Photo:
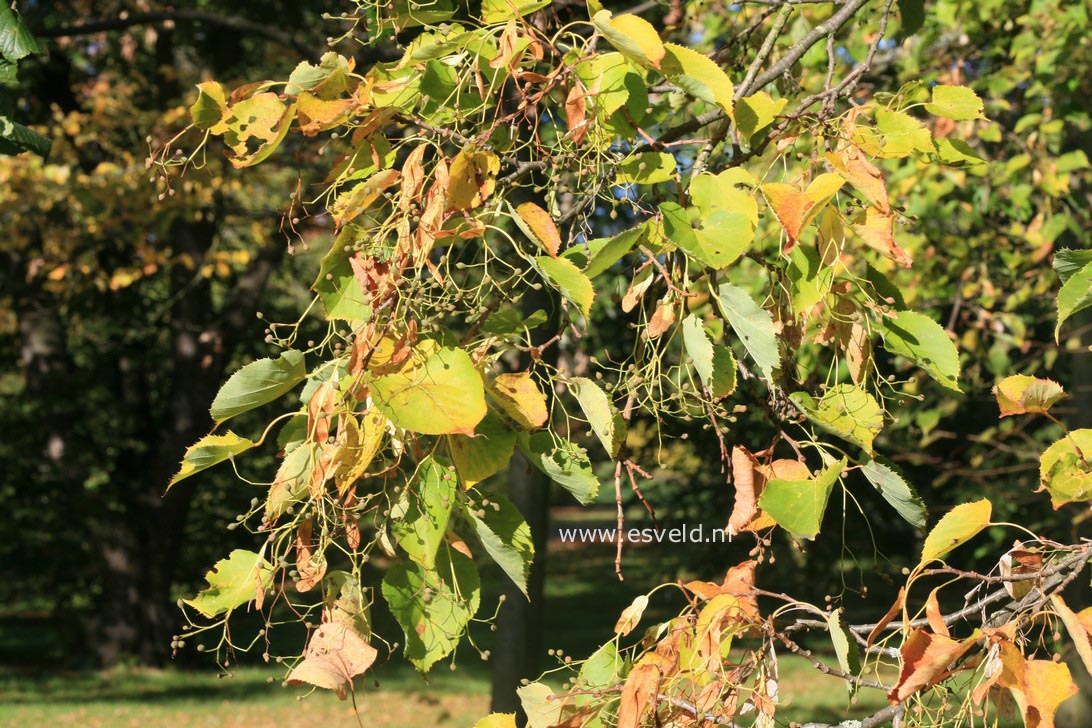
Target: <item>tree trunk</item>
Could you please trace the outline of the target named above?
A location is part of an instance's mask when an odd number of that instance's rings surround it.
[[[541,652],[542,616],[549,521],[548,514],[550,480],[518,452],[509,465],[509,497],[528,522],[534,542],[535,555],[528,583],[528,599],[509,579],[504,582],[504,602],[499,611],[496,623],[496,641],[492,651],[492,689],[491,708],[492,712],[517,713],[520,725],[527,723],[516,692],[522,679],[535,677],[539,673],[538,660]]]

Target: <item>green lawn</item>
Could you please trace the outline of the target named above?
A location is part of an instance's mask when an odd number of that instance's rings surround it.
[[[219,678],[213,673],[172,670],[123,669],[91,673],[22,673],[9,670],[0,673],[0,726],[80,726],[86,728],[166,727],[251,728],[257,726],[291,725],[295,728],[355,726],[352,703],[321,691],[308,695],[303,689],[280,687],[283,672],[260,668],[240,668],[230,677]],[[471,726],[488,709],[488,680],[483,672],[443,671],[432,678],[429,685],[407,670],[381,677],[378,689],[370,681],[356,697],[363,722],[369,728],[417,728],[421,726]]]
[[[214,671],[119,669],[103,672],[66,672],[52,664],[60,664],[59,644],[49,642],[49,629],[31,622],[0,630],[0,655],[37,656],[33,667],[0,668],[0,726],[163,727],[238,727],[290,725],[294,728],[356,726],[352,704],[322,691],[308,695],[304,689],[281,687],[282,666],[244,666],[229,677],[218,677]],[[608,545],[563,548],[553,543],[549,560],[542,651],[556,647],[578,659],[589,655],[611,632],[618,614],[632,599],[665,577],[660,567],[666,554],[649,547],[627,550],[624,562],[626,581],[619,583],[613,573],[614,548]],[[394,656],[391,663],[377,669],[356,696],[362,722],[369,728],[394,728],[426,726],[472,726],[488,709],[489,678],[486,665],[470,649],[460,650],[458,671],[449,671],[444,663],[436,666],[428,683]],[[862,691],[858,704],[851,706],[842,681],[819,674],[802,658],[781,656],[779,722],[814,720],[829,722],[868,715],[887,703],[878,691]],[[668,618],[679,606],[666,596],[654,600],[645,616],[648,622]],[[482,605],[494,604],[499,574],[488,568],[483,573],[486,594]],[[492,636],[481,624],[474,631],[476,642],[488,648]],[[728,564],[740,560],[733,553]]]
[[[90,673],[23,673],[10,670],[0,672],[0,726],[169,727],[250,728],[254,726],[290,725],[294,728],[356,726],[352,703],[321,692],[297,699],[307,693],[300,688],[283,688],[278,682],[283,673],[263,668],[240,668],[233,676],[220,678],[211,673],[170,670],[124,669]],[[380,672],[378,688],[370,680],[357,698],[362,720],[367,728],[416,728],[420,726],[471,726],[488,710],[488,679],[483,670],[460,670],[453,672],[438,670],[428,684],[408,670]],[[791,720],[837,721],[847,717],[848,701],[842,682],[816,673],[801,658],[782,658],[780,690],[786,703],[778,714],[786,723]],[[880,694],[862,693],[860,705],[853,706],[853,715],[866,715],[884,704]]]

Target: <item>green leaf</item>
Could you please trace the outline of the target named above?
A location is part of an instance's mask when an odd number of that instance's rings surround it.
[[[683,341],[687,353],[691,358],[701,381],[715,400],[725,397],[735,391],[736,383],[737,365],[730,349],[726,347],[713,344],[700,318],[694,313],[685,318],[682,324]]]
[[[858,675],[861,670],[861,660],[860,649],[856,639],[842,619],[842,609],[838,608],[832,611],[827,618],[827,624],[840,669],[844,672],[853,675]],[[855,685],[846,682],[851,695],[855,692]]]
[[[846,464],[846,459],[842,460],[824,469],[817,477],[802,480],[770,479],[763,490],[759,500],[760,509],[786,530],[795,535],[811,539],[819,532],[831,491]]]
[[[519,433],[517,440],[519,448],[533,465],[571,493],[581,504],[585,505],[593,501],[598,493],[599,482],[594,473],[586,451],[566,438],[555,439],[554,435],[547,431],[541,431],[533,434]]]
[[[550,4],[551,0],[482,0],[482,18],[484,23],[489,24],[502,23],[519,16],[525,16]]]
[[[661,67],[665,75],[675,84],[692,96],[710,104],[716,104],[731,116],[733,111],[734,88],[732,82],[724,71],[711,59],[689,48],[671,43],[664,44],[665,52]]]
[[[1092,492],[1092,477],[1086,460],[1092,453],[1092,429],[1077,429],[1055,442],[1043,452],[1040,458],[1040,486],[1050,494],[1055,509],[1068,502],[1088,500]]]
[[[585,661],[578,674],[577,685],[583,689],[606,688],[616,684],[623,672],[625,665],[624,661],[617,649],[617,645],[614,641],[610,641],[600,647]]]
[[[206,575],[205,579],[209,586],[193,598],[184,601],[208,619],[230,612],[256,598],[260,592],[272,587],[274,568],[259,554],[244,550],[238,549],[231,552],[227,558],[219,561]]]
[[[986,119],[983,113],[983,102],[972,89],[962,86],[936,85],[932,90],[932,101],[925,104],[925,110],[932,114],[956,120],[963,120]]]
[[[925,529],[927,518],[925,505],[919,496],[892,462],[881,458],[873,458],[864,463],[860,470],[886,501],[908,522],[915,527]]]
[[[185,454],[179,471],[171,480],[168,485],[168,490],[180,481],[197,473],[229,459],[256,446],[257,443],[229,431],[222,435],[207,435],[196,443],[188,448]]]
[[[876,127],[883,137],[883,156],[890,158],[906,157],[914,152],[929,153],[934,151],[934,145],[930,131],[915,118],[904,112],[881,109],[876,112]]]
[[[760,368],[767,382],[773,382],[773,373],[780,365],[777,340],[772,318],[769,312],[762,308],[743,290],[729,283],[722,283],[715,292],[715,298],[718,308],[740,338],[745,348]]]
[[[984,173],[986,161],[971,147],[965,142],[958,139],[940,138],[935,141],[937,157],[939,161],[948,166],[969,168],[970,172],[977,174]]]
[[[191,121],[200,129],[207,130],[219,123],[223,118],[227,105],[227,100],[223,87],[218,82],[210,81],[197,84],[199,95],[190,108]]]
[[[788,100],[784,98],[775,100],[762,90],[755,94],[738,100],[735,105],[735,117],[737,128],[747,139],[751,139],[755,134],[770,125],[787,104]]]
[[[465,510],[465,514],[484,549],[527,597],[527,583],[534,557],[534,545],[530,528],[517,508],[503,496],[492,494],[488,496],[488,503],[475,503]]]
[[[619,163],[616,184],[653,184],[670,181],[675,178],[676,160],[671,154],[660,152],[646,152],[627,157]]]
[[[490,411],[476,427],[474,436],[458,435],[450,435],[448,440],[451,457],[464,484],[469,487],[490,477],[498,472],[508,464],[514,452],[516,436],[515,432],[506,427],[503,420],[496,414]]]
[[[690,257],[704,265],[716,269],[722,269],[734,262],[748,249],[753,241],[753,227],[747,215],[742,212],[729,212],[721,208],[702,218],[702,227],[698,229],[692,227],[686,210],[675,203],[665,202],[660,205],[665,236]]]
[[[291,96],[298,96],[301,92],[315,89],[323,85],[323,98],[334,98],[347,88],[347,74],[351,71],[348,59],[335,52],[331,51],[322,55],[318,66],[305,61],[298,64],[289,76],[288,83],[285,88],[285,93]]]
[[[871,264],[867,263],[865,278],[874,289],[874,293],[882,299],[882,303],[901,311],[907,307],[902,292],[891,282],[889,278]]]
[[[1053,268],[1063,284],[1067,282],[1071,276],[1092,262],[1092,249],[1085,250],[1069,249],[1060,249],[1055,252],[1053,263]]]
[[[288,349],[275,359],[269,358],[258,359],[235,372],[219,390],[210,408],[211,417],[219,424],[235,416],[273,401],[291,390],[307,376],[303,352]]]
[[[443,348],[431,356],[422,364],[404,371],[377,378],[371,384],[371,392],[376,405],[395,425],[420,434],[472,434],[475,427],[486,414],[484,387],[479,373],[467,353],[461,349]]]
[[[560,291],[563,296],[576,305],[586,318],[590,316],[590,309],[594,299],[594,289],[590,280],[577,266],[565,257],[553,258],[547,256],[540,256],[535,259],[538,268],[551,284]]]
[[[350,258],[356,254],[352,252],[352,245],[355,241],[356,227],[348,226],[337,238],[332,248],[321,260],[319,274],[312,286],[322,302],[327,318],[333,320],[367,321],[371,319],[372,311],[369,298],[355,275]]]
[[[390,528],[399,545],[413,561],[430,570],[435,568],[437,552],[447,530],[451,512],[454,505],[457,483],[456,476],[430,457],[420,463],[414,478],[402,491],[390,514]]]
[[[791,285],[793,311],[797,317],[803,316],[827,296],[834,279],[834,268],[823,263],[819,253],[813,246],[796,245],[790,254],[786,274]]]
[[[25,151],[29,151],[43,157],[47,156],[51,148],[52,140],[4,116],[0,116],[0,154],[14,155]]]
[[[565,704],[562,700],[554,699],[555,690],[544,684],[539,682],[533,682],[517,689],[523,711],[527,716],[527,728],[552,728],[560,722]]]
[[[607,395],[593,380],[582,377],[575,377],[569,380],[569,389],[580,405],[592,429],[611,458],[615,457],[625,442],[627,427],[625,422]]]
[[[9,2],[1,2],[0,7],[0,55],[10,63],[14,63],[29,55],[41,55],[45,52],[38,40],[31,34],[24,24],[18,12],[14,10]]]
[[[883,319],[880,326],[885,348],[888,352],[905,357],[928,373],[933,379],[953,391],[961,392],[958,382],[960,371],[959,353],[955,345],[943,327],[925,315],[910,311],[900,311],[894,317]]]
[[[452,652],[458,644],[467,625],[478,609],[480,601],[480,578],[472,559],[453,549],[444,546],[436,556],[436,570],[427,570],[414,562],[399,562],[389,569],[382,583],[383,596],[405,635],[405,655],[421,672],[427,672],[434,663]]]
[[[816,400],[807,392],[796,392],[790,395],[790,400],[814,423],[821,428],[871,452],[874,438],[883,428],[883,414],[880,406],[870,393],[854,385],[840,384],[827,391],[820,400]]]
[[[1068,503],[1092,500],[1092,472],[1084,459],[1073,452],[1062,455],[1054,464],[1043,483],[1043,487],[1050,495],[1053,507],[1057,509]]]
[[[691,179],[688,191],[692,203],[700,209],[703,217],[707,217],[720,210],[731,212],[743,213],[752,224],[757,225],[760,211],[752,188],[758,183],[751,174],[742,168],[729,168],[718,174],[703,173]]]
[[[958,505],[950,511],[935,525],[926,538],[919,567],[933,561],[941,558],[955,548],[968,541],[989,525],[992,512],[990,500],[983,499],[975,502]]]
[[[1058,318],[1055,330],[1055,337],[1058,338],[1061,327],[1066,320],[1074,314],[1092,305],[1092,263],[1088,263],[1078,271],[1071,275],[1059,291],[1057,300]]]
[[[594,278],[607,270],[637,245],[647,238],[647,224],[642,224],[608,239],[598,239],[589,241],[588,246],[590,257],[584,273],[589,279]]]
[[[911,35],[920,30],[924,23],[925,17],[924,0],[898,0],[898,4],[901,21],[902,29],[904,35]]]

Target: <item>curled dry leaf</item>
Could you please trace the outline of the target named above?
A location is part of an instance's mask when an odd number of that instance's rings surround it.
[[[729,568],[721,584],[715,584],[711,582],[695,580],[685,584],[686,588],[704,600],[709,601],[717,596],[725,594],[733,596],[738,600],[741,610],[748,618],[759,620],[757,598],[754,592],[757,561],[750,560]]]
[[[623,610],[614,628],[615,633],[622,636],[628,635],[638,624],[649,601],[647,595],[639,595],[634,599],[632,603]]]
[[[327,570],[327,563],[322,553],[315,553],[312,535],[312,520],[308,518],[302,522],[298,529],[295,545],[296,553],[296,569],[299,574],[299,578],[296,582],[296,589],[300,592],[308,592],[321,581]]]
[[[623,312],[628,313],[632,311],[638,304],[645,293],[651,285],[653,281],[653,270],[651,266],[646,266],[636,273],[623,298],[621,306]]]
[[[1006,579],[1019,575],[1035,574],[1041,571],[1043,564],[1043,557],[1041,553],[1025,550],[1021,542],[1016,541],[1013,548],[1001,557],[999,561],[999,571],[1001,576]],[[1003,585],[1010,597],[1017,600],[1021,599],[1029,593],[1036,585],[1037,579],[1024,579],[1017,581],[1004,581]]]
[[[317,388],[309,401],[307,409],[308,415],[308,439],[317,443],[326,443],[329,437],[331,417],[337,401],[337,385],[331,381],[325,381]]]
[[[905,602],[905,586],[901,586],[895,601],[886,614],[875,625],[866,640],[866,646],[871,647],[875,642],[878,637],[902,610]]]
[[[658,304],[645,330],[645,335],[649,338],[656,338],[667,332],[673,324],[676,318],[676,308],[672,301],[665,299]]]
[[[378,652],[345,623],[333,622],[321,625],[312,636],[301,662],[289,673],[286,681],[290,684],[310,684],[321,688],[340,691],[346,683],[365,672],[375,661]]]
[[[586,95],[579,80],[575,80],[566,97],[565,106],[566,121],[569,135],[575,144],[579,145],[587,135],[588,129]]]

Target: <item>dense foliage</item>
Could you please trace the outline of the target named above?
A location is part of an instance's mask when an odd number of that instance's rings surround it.
[[[625,575],[626,501],[661,509],[720,508],[727,532],[754,549],[721,577],[662,584],[624,610],[610,639],[585,661],[568,660],[518,693],[531,726],[773,724],[778,718],[778,654],[798,653],[849,690],[882,690],[891,704],[860,723],[984,724],[1013,709],[1030,725],[1051,726],[1058,706],[1075,692],[1069,667],[1050,656],[1065,643],[1092,664],[1092,612],[1071,610],[1061,593],[1083,575],[1092,550],[1075,532],[1092,497],[1091,431],[1055,418],[1066,390],[1048,378],[1063,334],[1092,303],[1092,255],[1078,247],[1087,235],[1088,17],[1080,4],[1048,2],[918,3],[913,0],[644,5],[629,9],[536,0],[486,1],[478,5],[359,2],[333,18],[342,33],[320,57],[270,81],[199,83],[186,128],[152,155],[160,198],[201,206],[200,178],[233,188],[279,162],[298,172],[260,177],[262,199],[283,193],[292,250],[318,248],[306,309],[282,322],[263,314],[268,354],[233,373],[211,399],[211,432],[190,445],[170,488],[218,464],[261,489],[233,527],[252,534],[252,547],[232,550],[207,574],[208,587],[182,604],[189,622],[172,646],[195,643],[229,666],[237,651],[264,644],[265,659],[289,659],[287,680],[346,693],[383,653],[401,653],[422,672],[474,645],[466,629],[495,611],[482,603],[479,564],[489,558],[526,594],[535,549],[532,531],[503,488],[508,466],[536,468],[582,504],[599,497],[601,464],[609,463],[618,521],[615,573]],[[820,578],[843,589],[822,603],[774,564],[804,563],[813,552],[838,569]],[[301,655],[272,655],[268,635],[286,618],[312,627]],[[393,613],[405,640],[391,645],[372,627],[377,610]],[[693,475],[706,491],[676,499],[666,471]],[[999,497],[995,475],[1031,473],[1033,485]],[[638,630],[651,599],[675,615]],[[232,628],[249,609],[266,619],[257,633]],[[982,399],[992,389],[1002,419],[984,425]],[[267,471],[249,457],[275,444],[280,462]],[[812,632],[834,648],[831,662],[808,651]],[[254,412],[276,401],[289,404],[259,427]],[[247,263],[247,240],[240,238],[224,266]],[[916,475],[948,489],[918,491]],[[511,725],[512,716],[493,715],[482,726]]]

